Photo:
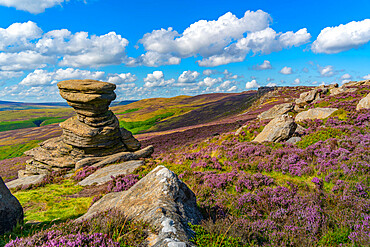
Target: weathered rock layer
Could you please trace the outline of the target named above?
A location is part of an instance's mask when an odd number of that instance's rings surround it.
[[[110,103],[117,97],[113,90],[116,88],[115,84],[91,80],[70,80],[57,83],[61,96],[66,100],[69,105],[73,107],[77,115],[60,124],[64,134],[60,137],[51,139],[44,142],[38,147],[24,153],[33,157],[27,163],[26,170],[19,171],[19,177],[28,176],[38,174],[47,174],[53,171],[59,171],[63,169],[73,169],[79,161],[83,160],[90,159],[89,166],[99,162],[103,165],[110,164],[111,156],[120,153],[125,154],[126,160],[138,159],[150,156],[154,152],[153,148],[146,149],[142,153],[140,149],[141,146],[138,140],[133,137],[132,133],[124,129],[120,129],[119,122],[117,118],[109,108]]]

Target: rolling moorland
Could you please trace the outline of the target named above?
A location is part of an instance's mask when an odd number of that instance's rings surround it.
[[[370,244],[370,134],[369,129],[370,109],[355,110],[359,101],[370,93],[369,85],[354,85],[347,87],[353,89],[333,95],[329,90],[318,99],[307,104],[305,110],[329,107],[338,109],[326,118],[299,121],[300,126],[299,141],[293,144],[284,141],[255,143],[254,139],[271,120],[260,120],[257,116],[277,105],[284,103],[293,103],[302,93],[311,91],[313,87],[289,87],[269,88],[235,94],[214,94],[151,99],[110,107],[118,118],[121,126],[131,131],[144,147],[151,145],[155,146],[155,153],[131,174],[117,177],[103,185],[80,186],[76,184],[95,170],[84,168],[67,177],[61,172],[52,174],[36,185],[11,189],[23,207],[25,215],[25,224],[18,225],[13,231],[0,236],[0,246],[64,246],[53,243],[53,239],[76,246],[76,242],[89,246],[143,246],[153,229],[145,222],[128,219],[120,212],[105,212],[86,222],[74,223],[74,219],[85,213],[92,204],[107,193],[127,190],[157,166],[164,165],[176,174],[195,194],[204,219],[200,225],[191,225],[195,235],[191,242],[198,246],[365,246]],[[18,171],[24,168],[27,157],[22,154],[44,140],[62,135],[58,123],[74,115],[72,108],[0,110],[0,175],[5,182],[16,180]],[[295,118],[299,112],[292,110],[287,114]]]

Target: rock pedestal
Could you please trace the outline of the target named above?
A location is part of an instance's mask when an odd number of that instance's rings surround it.
[[[124,129],[120,129],[118,119],[109,108],[110,103],[117,97],[113,90],[117,87],[115,84],[93,80],[70,80],[57,83],[61,96],[66,100],[69,105],[73,107],[77,115],[60,124],[64,134],[60,137],[51,139],[41,143],[39,147],[33,149],[24,153],[33,157],[27,162],[26,171],[19,171],[19,177],[28,176],[38,174],[47,174],[53,171],[59,171],[63,169],[74,169],[77,162],[88,158],[97,162],[104,161],[105,156],[111,156],[118,153],[123,153],[127,156],[128,152],[135,152],[132,158],[140,158],[150,156],[153,151],[152,148],[144,152],[138,152],[141,146],[138,140],[133,137],[131,132]],[[91,159],[91,158],[99,157],[99,159]]]

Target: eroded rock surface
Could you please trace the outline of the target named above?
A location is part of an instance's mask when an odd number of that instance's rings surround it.
[[[28,186],[42,182],[44,178],[47,175],[37,175],[27,176],[23,177],[18,175],[19,179],[14,180],[7,183],[6,182],[6,186],[10,189],[22,186]]]
[[[194,194],[174,173],[163,166],[158,166],[127,191],[110,193],[105,196],[94,204],[92,206],[87,213],[77,220],[89,219],[99,212],[114,208],[122,211],[130,218],[136,220],[143,220],[149,223],[158,231],[158,235],[151,237],[151,246],[191,246],[189,239],[193,234],[188,225],[189,222],[193,224],[199,223],[202,218],[201,214],[198,210],[196,203],[196,198]]]
[[[370,92],[368,95],[360,100],[356,107],[356,110],[367,109],[369,109],[370,107]]]
[[[293,110],[293,106],[294,107],[292,103],[286,103],[282,104],[276,105],[275,106],[268,110],[258,115],[258,118],[262,120],[268,119],[272,119],[280,116],[287,113],[292,110]]]
[[[119,122],[117,118],[109,108],[110,102],[116,98],[116,94],[114,93],[115,85],[111,83],[92,80],[70,80],[57,83],[62,97],[67,100],[68,104],[73,107],[77,115],[60,124],[64,134],[60,137],[51,139],[44,142],[38,147],[24,153],[33,158],[27,162],[26,169],[20,173],[23,176],[29,176],[41,174],[45,174],[66,169],[69,170],[99,163],[99,167],[116,162],[121,162],[136,159],[149,157],[154,151],[153,147],[148,147],[144,150],[140,150],[140,142],[134,138],[131,132],[119,127]],[[123,153],[126,158],[112,160],[112,155]]]
[[[5,184],[1,177],[0,178],[0,234],[4,234],[6,232],[10,231],[15,227],[18,222],[23,222],[23,218],[24,216],[22,207],[18,200],[11,193]]]
[[[316,108],[305,111],[298,113],[295,119],[295,121],[300,122],[307,119],[324,119],[328,117],[333,113],[339,109],[336,108]]]
[[[297,125],[291,116],[285,114],[272,120],[265,126],[263,130],[253,141],[261,143],[262,142],[267,141],[274,142],[278,142],[286,140],[290,138],[294,133],[296,129]]]

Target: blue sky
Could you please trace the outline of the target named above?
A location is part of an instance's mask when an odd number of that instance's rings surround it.
[[[162,0],[157,1],[139,0],[134,1],[106,0],[0,0],[0,100],[31,102],[41,102],[62,101],[55,84],[59,81],[69,79],[94,79],[116,83],[118,100],[138,99],[154,97],[166,97],[216,92],[239,92],[269,85],[288,86],[329,84],[335,82],[341,84],[350,80],[370,79],[370,0],[347,1],[285,0],[238,1]]]

